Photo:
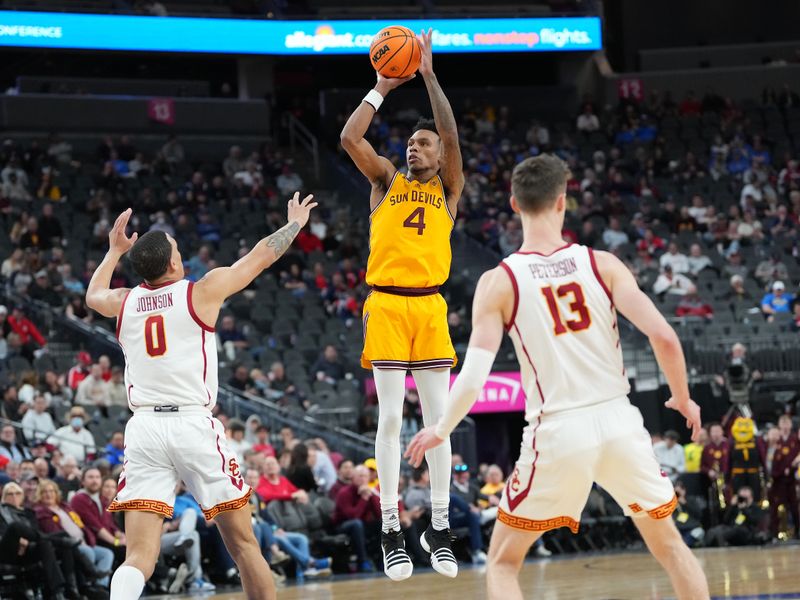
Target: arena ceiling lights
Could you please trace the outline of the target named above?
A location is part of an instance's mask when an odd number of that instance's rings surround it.
[[[602,48],[600,17],[481,19],[290,21],[134,16],[9,11],[0,11],[0,47],[17,47],[223,54],[310,55],[360,54],[367,52],[373,35],[385,26],[399,23],[416,31],[433,27],[433,47],[436,52],[455,53],[480,52],[540,52],[597,50]]]

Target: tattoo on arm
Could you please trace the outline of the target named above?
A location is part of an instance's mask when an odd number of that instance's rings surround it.
[[[450,104],[442,88],[435,77],[428,77],[425,81],[431,104],[434,118],[438,131],[446,133],[456,133],[457,129],[456,121]]]
[[[300,230],[300,226],[297,222],[293,221],[266,238],[266,246],[273,249],[277,259],[285,253]]]

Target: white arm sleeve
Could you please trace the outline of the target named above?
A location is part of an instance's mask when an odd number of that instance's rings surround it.
[[[467,414],[477,398],[490,374],[496,353],[477,347],[468,347],[463,365],[450,391],[450,399],[446,411],[436,426],[435,433],[440,439],[447,439],[451,433]]]

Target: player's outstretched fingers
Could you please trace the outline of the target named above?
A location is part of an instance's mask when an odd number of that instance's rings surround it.
[[[129,208],[120,214],[117,218],[112,229],[120,229],[126,225],[131,213],[133,209]]]
[[[308,206],[311,201],[314,197],[313,194],[309,194],[303,199],[302,204],[302,206]],[[296,195],[299,196],[299,193]]]
[[[417,437],[414,437],[408,446],[405,455],[411,465],[415,468],[419,467],[424,456],[424,447],[423,449]]]

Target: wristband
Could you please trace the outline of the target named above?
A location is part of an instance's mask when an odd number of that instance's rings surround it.
[[[366,95],[363,99],[363,101],[369,104],[373,107],[376,112],[378,111],[384,99],[384,98],[380,93],[373,89],[371,89]]]

